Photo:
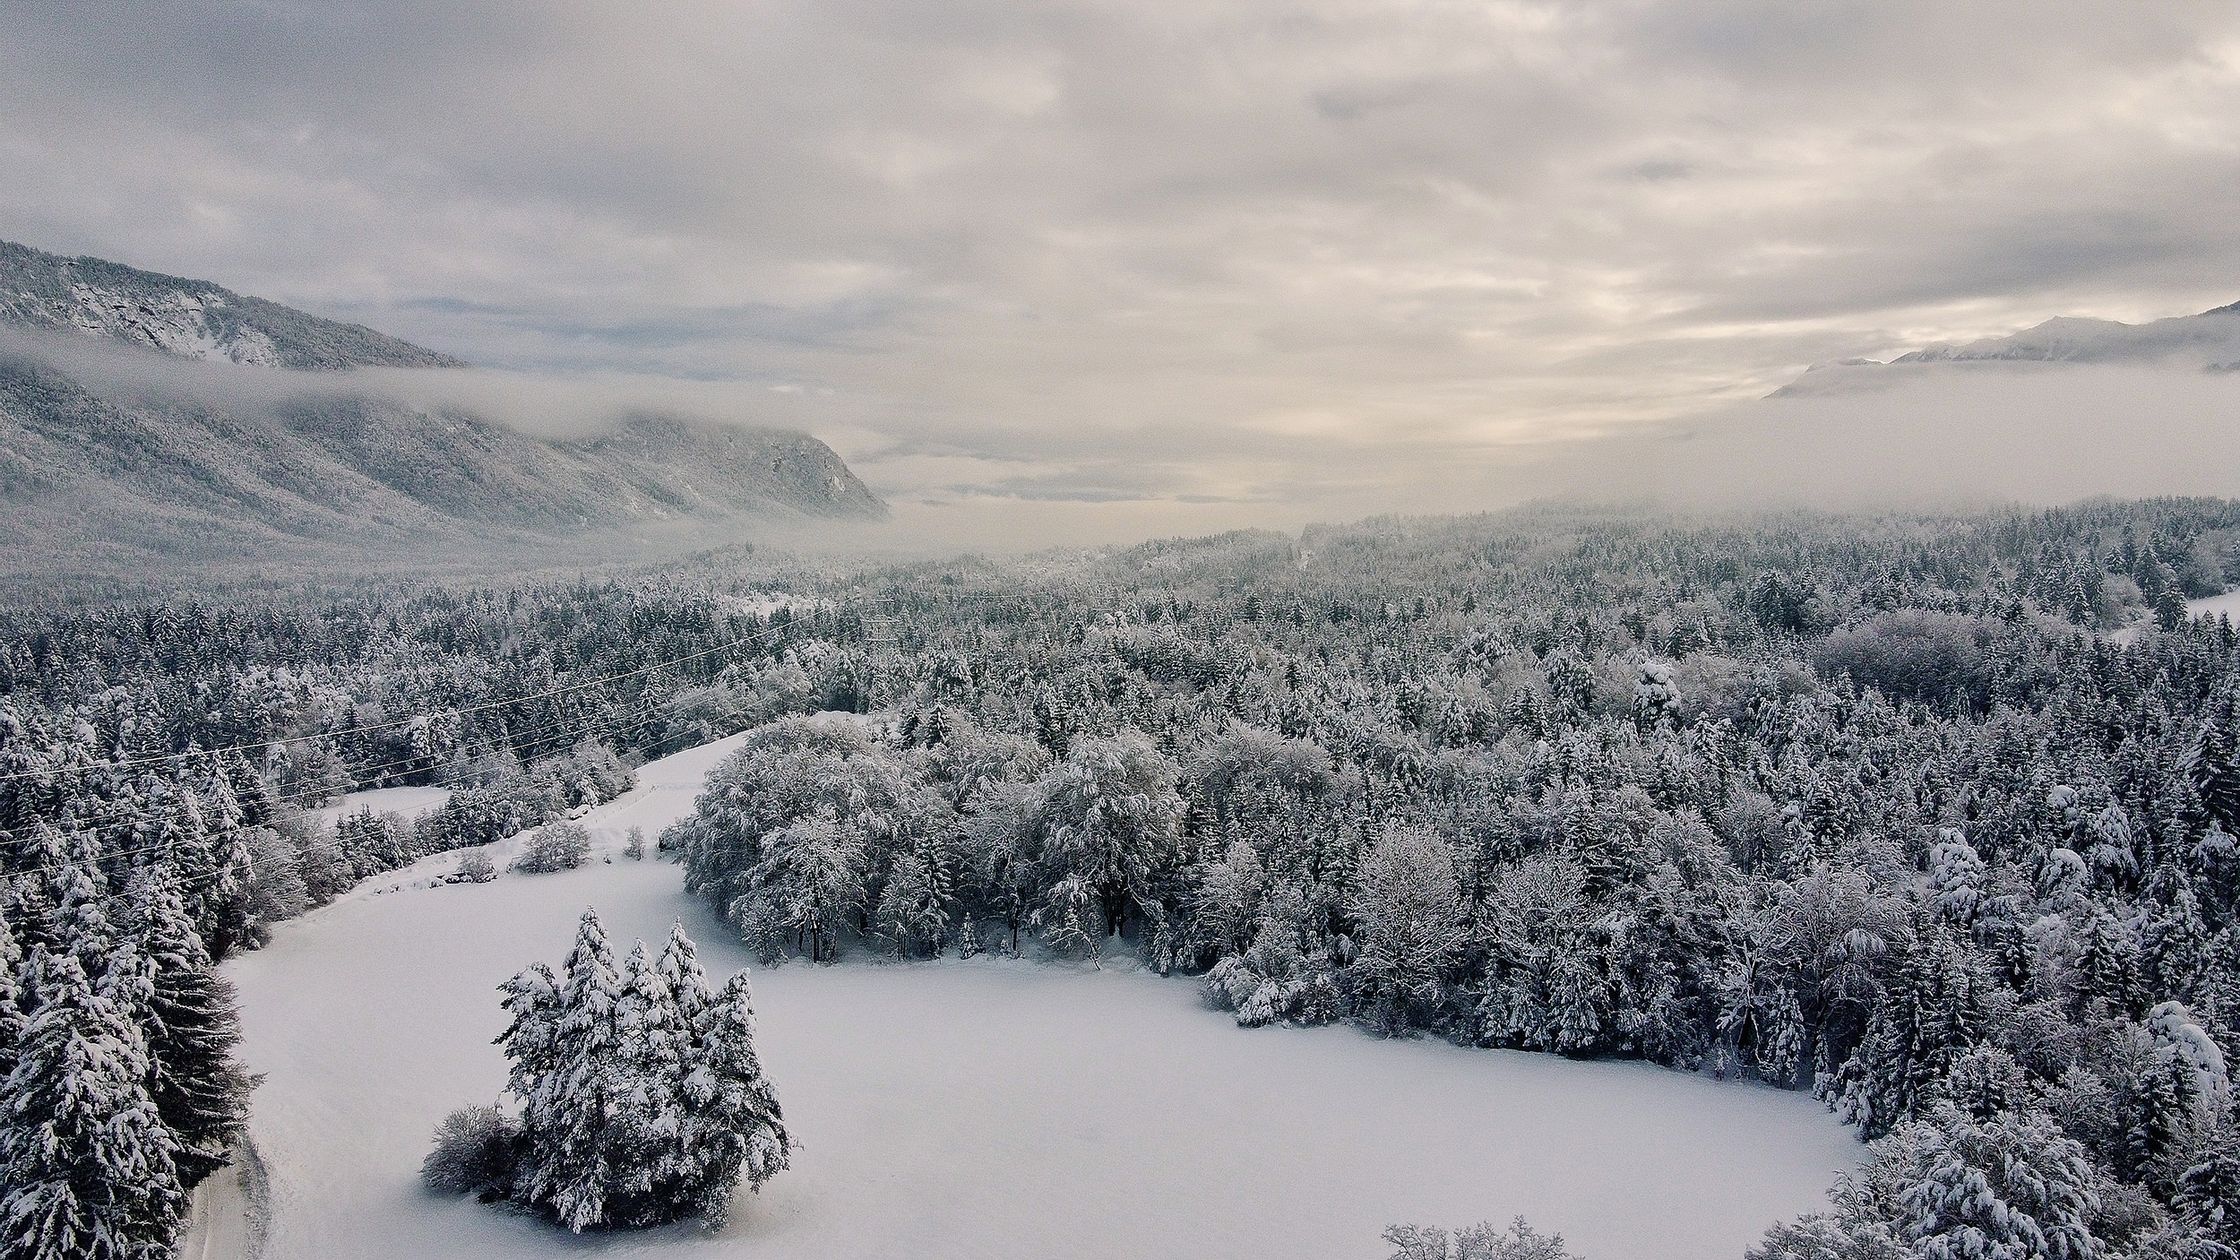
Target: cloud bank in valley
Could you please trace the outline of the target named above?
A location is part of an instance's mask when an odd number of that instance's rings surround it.
[[[1861,509],[2013,502],[2056,504],[2094,495],[2233,494],[2240,461],[2240,374],[2107,365],[1963,363],[1873,369],[1852,389],[1742,402],[1661,421],[1477,447],[1437,442],[1356,442],[1335,462],[1316,440],[1303,452],[1253,434],[1176,435],[1189,463],[1107,464],[1092,435],[1032,457],[998,458],[933,447],[896,448],[865,463],[904,491],[893,523],[822,525],[793,542],[925,551],[958,548],[1013,550],[1252,526],[1284,528],[1383,513],[1469,512],[1546,499],[1655,503],[1683,510],[1770,507]],[[540,436],[590,437],[634,412],[661,412],[721,424],[798,424],[817,400],[765,388],[620,373],[562,374],[476,369],[366,369],[328,373],[287,372],[184,360],[66,334],[0,331],[0,355],[36,358],[114,399],[190,397],[207,406],[257,414],[317,396],[377,396],[436,414],[456,410]],[[1225,470],[1253,479],[1251,494],[1177,495],[1174,488]]]

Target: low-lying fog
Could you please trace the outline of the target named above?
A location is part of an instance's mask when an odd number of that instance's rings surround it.
[[[1054,413],[1041,428],[980,427],[782,384],[474,369],[368,369],[336,373],[285,372],[174,359],[62,335],[0,333],[0,351],[35,356],[110,395],[185,394],[214,407],[258,410],[313,393],[377,394],[431,411],[460,410],[528,432],[562,437],[592,434],[630,411],[663,411],[714,421],[801,429],[828,442],[895,510],[888,522],[788,532],[794,545],[932,553],[963,548],[1006,551],[1256,527],[1287,528],[1386,513],[1473,512],[1547,498],[1659,502],[1682,508],[1915,506],[2008,501],[2059,503],[2093,495],[2240,494],[2240,376],[2171,368],[2029,363],[1962,363],[1842,369],[1810,392],[1742,402],[1678,418],[1530,432],[1488,416],[1484,438],[1398,417],[1381,429],[1360,423],[1293,429],[1253,422],[1183,425],[1152,415],[1133,428],[1077,425]]]

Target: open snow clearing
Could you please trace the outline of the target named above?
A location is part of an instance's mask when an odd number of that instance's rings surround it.
[[[1527,1217],[1593,1260],[1733,1260],[1773,1221],[1815,1208],[1836,1174],[1857,1164],[1859,1145],[1810,1097],[1643,1066],[1374,1038],[1350,1028],[1241,1030],[1200,1000],[1198,984],[1109,960],[1104,967],[997,960],[792,965],[755,971],[760,1047],[798,1143],[793,1168],[738,1205],[730,1226],[713,1235],[694,1226],[573,1238],[536,1218],[424,1192],[416,1175],[436,1122],[454,1107],[496,1100],[504,1085],[497,984],[529,962],[559,958],[585,905],[595,906],[618,941],[660,939],[681,916],[718,981],[750,961],[669,863],[620,856],[628,827],[654,834],[689,810],[698,785],[735,738],[648,764],[637,788],[582,819],[595,838],[590,866],[555,875],[506,874],[488,885],[428,885],[458,861],[448,854],[371,882],[228,965],[244,1000],[247,1065],[263,1075],[251,1127],[271,1174],[266,1260],[542,1256],[574,1252],[806,1260],[811,1257],[1171,1256],[1375,1260],[1386,1224]]]

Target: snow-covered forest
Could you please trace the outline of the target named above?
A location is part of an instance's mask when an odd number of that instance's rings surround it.
[[[2240,581],[2240,503],[2164,500],[1947,515],[1788,515],[1686,520],[1569,508],[1216,537],[1073,555],[876,568],[727,553],[603,580],[331,598],[282,594],[0,610],[0,1068],[0,1255],[166,1255],[194,1185],[223,1164],[249,1098],[223,960],[375,874],[561,821],[630,790],[645,759],[740,735],[689,812],[652,839],[711,917],[767,966],[991,954],[1140,961],[1252,1025],[1352,1023],[1376,1035],[1653,1064],[1816,1095],[1872,1145],[1824,1210],[1773,1229],[1751,1254],[1764,1260],[1883,1260],[1905,1256],[2228,1257],[2240,1242],[2240,1143],[2224,1056],[2240,1007],[2240,633],[2187,607]],[[345,792],[430,784],[451,792],[420,818],[317,811]],[[1447,1248],[1456,1218],[1395,1235],[1406,1256]],[[511,969],[551,951],[527,940]]]

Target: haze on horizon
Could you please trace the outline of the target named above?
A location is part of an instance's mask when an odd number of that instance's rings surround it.
[[[1980,470],[2069,493],[2191,489],[2144,474],[2216,465],[2240,381],[2111,376],[1991,398],[1979,382],[1875,426],[1902,398],[1827,404],[1849,445],[1669,459],[1645,424],[1759,397],[1810,363],[2014,330],[2060,313],[2140,321],[2239,299],[2240,10],[2229,5],[1640,3],[928,3],[780,0],[759,4],[330,3],[87,5],[15,5],[0,44],[0,238],[202,278],[417,340],[488,366],[495,391],[536,401],[557,376],[580,397],[631,391],[824,437],[915,526],[1052,541],[1497,504],[1549,487],[1656,485],[1648,467],[1742,469],[1728,490],[1794,467],[1805,450],[1838,471],[1872,440],[1992,494]],[[2128,448],[2092,441],[2096,416],[2134,406],[2144,391],[2179,412],[2098,483],[2064,476]],[[1998,447],[2053,411],[2062,464],[2026,478]],[[1981,425],[1946,461],[1923,460],[1951,420]],[[1581,456],[1576,438],[1624,436]]]

